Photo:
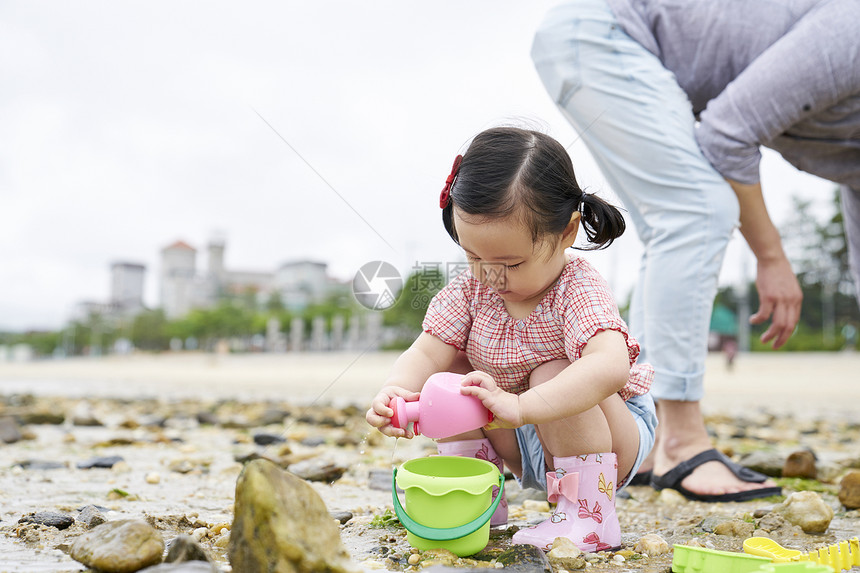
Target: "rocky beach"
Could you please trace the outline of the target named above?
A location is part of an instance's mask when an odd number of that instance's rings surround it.
[[[506,484],[510,513],[508,528],[493,528],[487,549],[467,560],[442,551],[411,550],[403,529],[392,516],[391,472],[405,461],[436,452],[430,439],[396,440],[382,436],[363,421],[368,402],[385,377],[397,354],[308,353],[279,355],[166,354],[0,364],[0,572],[140,571],[244,571],[262,534],[254,504],[283,505],[297,536],[318,537],[331,526],[334,538],[319,543],[323,561],[305,560],[306,570],[320,570],[322,561],[346,571],[509,568],[521,571],[572,570],[670,572],[675,544],[738,552],[750,535],[770,536],[785,547],[806,552],[860,535],[860,486],[855,482],[860,464],[860,354],[743,354],[730,370],[719,353],[709,357],[704,408],[718,448],[742,464],[777,477],[784,496],[741,503],[706,504],[688,501],[675,491],[629,486],[618,500],[623,545],[621,550],[583,556],[559,547],[548,555],[513,549],[509,540],[514,529],[547,519],[550,510],[543,493],[519,489],[512,478]],[[262,500],[259,491],[278,493],[276,501]],[[93,561],[107,554],[114,562]],[[134,551],[121,544],[132,539]]]

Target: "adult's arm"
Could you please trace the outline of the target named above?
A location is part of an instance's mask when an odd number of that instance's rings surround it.
[[[701,114],[696,136],[703,153],[719,173],[728,180],[746,184],[759,183],[760,146],[787,132],[805,119],[828,109],[844,99],[860,94],[860,76],[857,72],[857,63],[860,59],[860,38],[855,27],[860,19],[860,3],[855,0],[833,0],[819,4],[805,15],[783,36],[751,62],[718,96],[711,100]]]
[[[761,305],[750,322],[761,323],[772,317],[771,325],[761,338],[765,342],[772,341],[776,349],[787,340],[798,321],[802,296],[799,286],[781,245],[780,237],[769,216],[763,199],[759,176],[760,146],[789,131],[795,125],[853,95],[860,93],[860,74],[856,74],[856,62],[860,60],[860,37],[856,32],[856,23],[860,18],[860,4],[854,0],[835,0],[819,5],[807,14],[745,69],[703,112],[696,136],[705,157],[728,180],[738,197],[741,214],[741,232],[757,259],[757,286]]]
[[[745,184],[733,181],[729,181],[738,197],[740,208],[740,230],[757,259],[757,275],[756,282],[759,298],[759,309],[750,319],[751,324],[759,324],[771,318],[771,324],[761,337],[762,342],[767,343],[773,340],[773,347],[778,348],[784,344],[791,335],[799,319],[802,300],[802,291],[782,247],[780,235],[770,219],[764,201],[760,184]]]

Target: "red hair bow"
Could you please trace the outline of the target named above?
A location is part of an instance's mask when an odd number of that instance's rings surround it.
[[[451,172],[448,176],[444,187],[440,195],[440,208],[446,208],[450,199],[450,190],[457,175],[463,158],[462,155],[457,155],[454,162]]]

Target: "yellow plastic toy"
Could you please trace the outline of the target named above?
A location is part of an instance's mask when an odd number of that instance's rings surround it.
[[[802,562],[780,563],[773,563],[761,566],[757,573],[835,573],[832,567],[807,561]]]
[[[841,542],[807,553],[784,548],[772,539],[761,537],[753,537],[744,541],[744,551],[749,554],[771,559],[775,563],[780,563],[808,561],[832,567],[836,571],[846,570],[860,564],[860,540],[856,538]]]

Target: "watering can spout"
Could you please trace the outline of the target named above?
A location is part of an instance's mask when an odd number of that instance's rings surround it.
[[[394,410],[391,423],[398,428],[405,429],[408,424],[413,422],[417,422],[419,418],[419,402],[407,402],[401,397],[396,397],[391,400],[388,406]]]
[[[395,427],[405,429],[410,422],[414,423],[413,428],[415,435],[422,433],[428,437],[436,439],[450,437],[483,427],[493,420],[493,415],[475,396],[467,396],[460,393],[462,375],[442,371],[431,376],[423,387],[418,401],[407,402],[401,397],[394,397],[388,405],[394,412],[390,423]]]

